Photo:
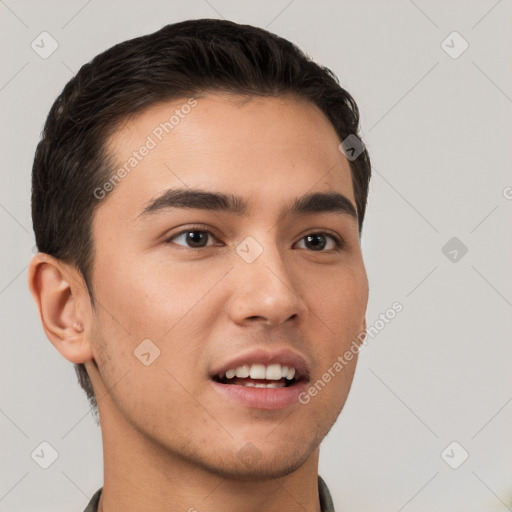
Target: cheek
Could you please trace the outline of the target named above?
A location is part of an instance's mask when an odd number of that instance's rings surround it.
[[[217,277],[201,272],[189,272],[174,265],[135,265],[131,267],[127,264],[113,268],[107,265],[98,266],[102,271],[97,276],[95,287],[98,291],[97,295],[100,303],[111,316],[111,320],[126,331],[133,334],[134,338],[161,338],[179,321],[195,308],[201,299],[215,283]]]
[[[318,358],[318,363],[312,384],[318,381],[316,398],[325,410],[325,414],[334,420],[342,409],[350,389],[356,368],[358,356],[357,348],[360,343],[358,338],[364,331],[364,322],[368,297],[368,292],[366,274],[362,266],[355,269],[342,269],[332,274],[322,287],[318,288],[319,292],[311,304],[315,313],[312,317],[318,316],[317,326],[320,330],[316,332],[315,343],[319,344],[316,351]]]
[[[316,314],[325,324],[328,333],[332,336],[338,336],[344,341],[348,335],[352,335],[358,330],[362,329],[368,300],[368,284],[364,268],[360,267],[355,269],[347,268],[330,273],[328,277],[317,281],[310,296],[310,306]]]
[[[130,393],[138,394],[140,389],[150,385],[151,389],[160,389],[166,397],[180,396],[180,388],[165,370],[169,370],[179,381],[192,385],[189,368],[193,367],[204,349],[203,344],[193,342],[204,339],[218,311],[217,303],[213,304],[208,292],[225,272],[211,270],[207,273],[179,271],[175,266],[159,267],[155,265],[140,266],[133,272],[127,264],[117,267],[104,264],[101,273],[97,275],[98,309],[96,343],[98,347],[99,359],[104,374],[103,378],[112,386],[129,370],[129,374],[124,381],[123,389],[128,389],[131,383],[139,382],[135,388],[133,383]],[[144,359],[152,361],[148,366],[144,366]]]

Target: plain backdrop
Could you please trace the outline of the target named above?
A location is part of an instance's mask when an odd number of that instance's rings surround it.
[[[397,300],[404,308],[362,350],[351,393],[342,414],[322,445],[319,471],[328,484],[338,511],[466,511],[503,511],[512,506],[512,388],[511,384],[512,340],[512,178],[511,171],[512,113],[511,0],[459,1],[248,1],[208,0],[180,1],[39,1],[1,0],[0,62],[1,154],[0,223],[1,386],[0,405],[1,453],[0,512],[81,511],[103,482],[101,438],[71,364],[62,358],[45,336],[27,286],[27,268],[34,246],[30,212],[30,175],[34,151],[49,108],[66,83],[86,61],[117,42],[154,31],[166,24],[192,18],[223,18],[266,28],[297,44],[316,60],[332,69],[360,105],[363,138],[373,160],[374,170],[362,243],[370,284],[370,298],[366,321],[371,325]],[[48,469],[42,469],[31,455],[47,442],[59,456]],[[44,59],[30,44],[46,31],[59,47]]]

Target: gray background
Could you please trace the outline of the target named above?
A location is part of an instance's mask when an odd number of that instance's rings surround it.
[[[34,244],[30,215],[30,174],[34,150],[48,110],[61,89],[83,63],[117,42],[153,31],[165,24],[190,18],[219,17],[265,27],[299,44],[311,57],[331,68],[357,100],[362,112],[362,133],[375,167],[362,243],[370,282],[369,326],[397,300],[404,308],[362,351],[351,394],[338,421],[322,445],[320,471],[330,488],[338,511],[512,511],[512,390],[511,381],[512,235],[510,216],[512,207],[511,142],[512,129],[511,0],[431,2],[420,0],[377,2],[290,1],[242,2],[216,0],[126,2],[0,0],[1,34],[0,106],[2,114],[0,216],[1,236],[0,294],[1,310],[0,403],[1,453],[0,511],[81,511],[103,482],[101,438],[71,364],[62,358],[45,337],[25,279]],[[58,459],[45,471],[30,456],[44,440],[58,452]],[[49,32],[60,46],[44,60],[30,46],[43,30]],[[455,30],[470,44],[467,50],[455,59],[444,50],[459,53],[463,43],[455,35],[442,42]],[[457,261],[451,247],[441,250],[452,237],[457,237]],[[470,457],[455,470],[461,459],[465,449]],[[460,242],[469,249],[462,257]]]

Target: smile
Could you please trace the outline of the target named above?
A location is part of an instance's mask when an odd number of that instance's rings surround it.
[[[268,365],[258,364],[244,364],[235,368],[230,368],[224,373],[217,374],[212,378],[217,382],[224,384],[228,384],[260,388],[278,388],[292,386],[296,381],[295,377],[296,371],[295,367],[290,367],[276,363]]]
[[[285,347],[278,350],[270,351],[260,348],[241,354],[213,370],[210,374],[210,381],[214,390],[231,403],[255,409],[270,410],[284,409],[299,403],[299,395],[306,389],[310,379],[309,366],[304,358],[299,354]]]

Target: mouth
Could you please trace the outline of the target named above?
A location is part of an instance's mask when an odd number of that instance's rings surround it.
[[[251,408],[264,409],[282,409],[298,402],[298,396],[306,387],[309,380],[309,368],[303,357],[288,350],[271,353],[259,350],[240,356],[224,365],[217,371],[210,374],[210,378],[216,390],[226,397]]]
[[[296,369],[292,366],[282,365],[278,363],[268,365],[258,364],[246,364],[233,368],[228,369],[225,373],[220,373],[213,376],[212,379],[221,384],[225,384],[268,389],[275,389],[292,386],[301,379]]]

